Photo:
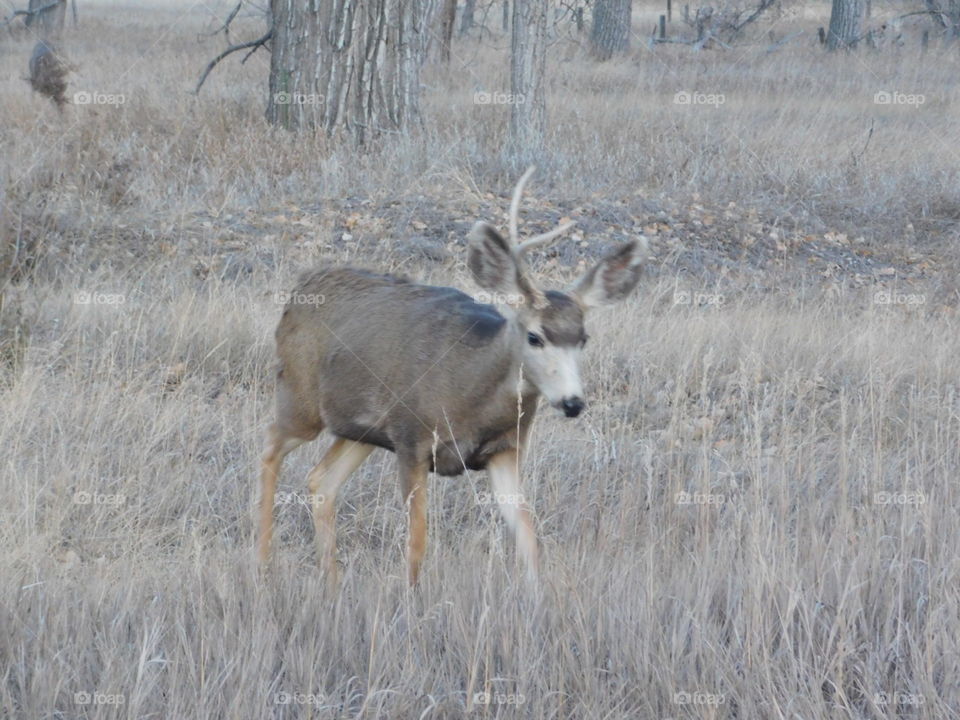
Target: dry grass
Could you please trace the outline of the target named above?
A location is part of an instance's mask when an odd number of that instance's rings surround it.
[[[198,99],[186,93],[212,48],[194,41],[210,14],[162,9],[112,16],[94,6],[63,47],[78,66],[69,90],[125,95],[120,105],[72,105],[60,117],[20,79],[33,42],[25,37],[0,43],[0,149],[5,160],[5,310],[18,319],[0,338],[17,346],[0,357],[0,490],[7,499],[0,522],[0,713],[3,717],[728,718],[954,718],[960,716],[960,607],[956,478],[960,475],[960,335],[955,317],[924,304],[877,304],[873,289],[839,282],[828,296],[799,280],[683,305],[680,293],[716,293],[705,277],[679,275],[660,257],[636,299],[592,319],[584,371],[591,409],[576,422],[545,409],[535,427],[524,477],[546,547],[542,596],[529,597],[481,475],[433,480],[428,558],[418,591],[406,591],[402,555],[405,528],[392,455],[377,452],[344,489],[337,523],[345,580],[337,598],[325,597],[312,555],[312,523],[298,493],[321,445],[298,449],[284,465],[274,572],[261,580],[252,565],[256,461],[272,410],[274,299],[307,261],[362,262],[406,270],[429,282],[468,285],[458,246],[449,262],[411,262],[390,244],[432,207],[464,214],[502,211],[515,167],[500,154],[508,108],[472,104],[473,92],[503,89],[506,67],[495,49],[463,45],[471,70],[427,71],[426,130],[360,155],[323,138],[293,138],[262,123],[265,58],[224,64]],[[757,47],[725,54],[666,48],[598,68],[558,43],[551,101],[551,148],[534,191],[564,211],[613,202],[702,202],[748,204],[815,232],[836,228],[864,233],[873,249],[905,244],[922,253],[955,237],[958,131],[952,58],[905,49],[828,59],[803,39],[770,56]],[[371,233],[383,252],[341,239],[344,214],[397,204]],[[874,106],[874,92],[926,93],[922,107]],[[722,108],[675,105],[681,90],[725,93]],[[542,269],[557,286],[575,271],[556,261]],[[785,14],[779,34],[802,21]]]

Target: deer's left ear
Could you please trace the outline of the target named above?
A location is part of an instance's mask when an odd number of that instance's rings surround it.
[[[593,267],[576,281],[569,291],[581,304],[586,309],[610,305],[620,301],[627,297],[637,284],[641,274],[644,261],[648,252],[648,243],[642,236],[639,241],[631,241],[610,252]]]
[[[513,300],[507,304],[529,303],[536,308],[546,307],[547,303],[542,293],[524,271],[523,263],[509,243],[491,226],[482,222],[477,222],[468,236],[469,249],[467,265],[474,279],[481,288],[493,292],[502,293]]]

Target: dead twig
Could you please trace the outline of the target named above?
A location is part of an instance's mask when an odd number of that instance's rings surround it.
[[[771,53],[776,51],[794,39],[803,35],[804,31],[801,30],[786,36],[779,41],[769,46],[765,51],[767,53]]]
[[[851,153],[852,164],[856,167],[858,164],[860,159],[865,153],[871,141],[874,131],[874,122],[872,119],[866,140],[863,147],[859,153]]]

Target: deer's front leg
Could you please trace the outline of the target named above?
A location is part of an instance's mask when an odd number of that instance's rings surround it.
[[[338,568],[336,556],[335,503],[338,490],[348,478],[363,462],[375,448],[375,446],[341,438],[337,438],[318,465],[310,472],[308,479],[316,536],[318,562],[326,570],[328,585],[335,587],[338,579]]]
[[[490,458],[487,466],[490,476],[492,489],[502,514],[515,539],[517,551],[524,560],[530,580],[536,583],[538,576],[539,554],[538,543],[535,532],[532,514],[522,493],[519,472],[519,464],[520,454],[516,448],[500,452]]]
[[[398,456],[402,498],[408,507],[409,519],[409,532],[407,553],[408,567],[408,581],[411,586],[416,584],[426,548],[427,534],[427,494],[428,462]]]

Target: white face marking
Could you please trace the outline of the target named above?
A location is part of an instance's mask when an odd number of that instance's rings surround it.
[[[559,406],[564,399],[583,398],[583,391],[579,369],[581,351],[579,347],[557,346],[547,343],[544,347],[538,348],[527,345],[524,354],[524,363],[532,383],[553,407]]]

